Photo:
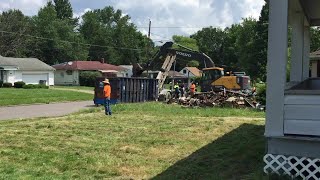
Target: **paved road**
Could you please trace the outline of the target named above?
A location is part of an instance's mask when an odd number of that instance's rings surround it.
[[[61,116],[76,112],[82,109],[89,108],[94,106],[92,101],[83,101],[79,102],[57,103],[52,104],[30,105],[21,106],[5,107],[0,107],[0,120],[19,119],[31,118],[42,117],[52,117]]]

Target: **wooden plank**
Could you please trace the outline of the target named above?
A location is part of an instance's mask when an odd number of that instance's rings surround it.
[[[319,136],[320,136],[320,121],[306,120],[285,120],[284,125],[284,133],[287,134],[308,135]]]
[[[316,95],[286,95],[285,98],[285,105],[301,105],[305,104],[314,105],[320,105],[320,96]]]
[[[291,119],[296,120],[300,119],[315,120],[319,120],[320,122],[320,105],[285,105],[284,110],[284,119],[289,120]]]

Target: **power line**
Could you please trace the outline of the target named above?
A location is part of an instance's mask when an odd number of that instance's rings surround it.
[[[150,33],[156,36],[158,36],[165,39],[162,40],[167,40],[171,41],[173,39],[163,36],[164,35],[160,35],[155,33],[151,33],[153,32]]]
[[[82,43],[71,41],[61,40],[57,40],[57,41],[70,43],[73,44],[77,44],[86,46],[90,46],[106,48],[120,49],[125,50],[142,51],[144,50],[142,49],[134,48],[122,47],[106,46],[91,44],[86,43]],[[4,33],[18,35],[22,36],[31,37],[33,38],[46,40],[55,41],[54,39],[42,37],[36,36],[25,34],[12,32],[0,30],[0,33]]]

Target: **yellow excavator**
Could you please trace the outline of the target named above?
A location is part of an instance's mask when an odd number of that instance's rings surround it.
[[[251,89],[250,82],[250,77],[245,75],[245,73],[241,72],[235,72],[229,71],[225,72],[224,68],[216,67],[214,63],[210,57],[205,54],[191,49],[181,45],[175,44],[182,49],[176,49],[172,48],[175,43],[171,42],[166,42],[158,51],[148,63],[142,65],[135,63],[133,65],[133,76],[137,77],[141,76],[143,71],[148,70],[161,70],[162,72],[160,76],[158,76],[159,80],[159,92],[162,88],[163,84],[172,65],[176,59],[196,60],[200,62],[203,62],[205,67],[202,71],[202,76],[200,81],[201,91],[204,92],[215,91],[219,91],[224,89],[231,90],[242,90]],[[162,64],[161,68],[158,67]]]

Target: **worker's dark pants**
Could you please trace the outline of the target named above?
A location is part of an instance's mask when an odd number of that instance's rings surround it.
[[[111,115],[112,114],[110,104],[110,99],[109,98],[105,98],[105,105],[104,103],[105,109],[105,114],[107,115]]]

